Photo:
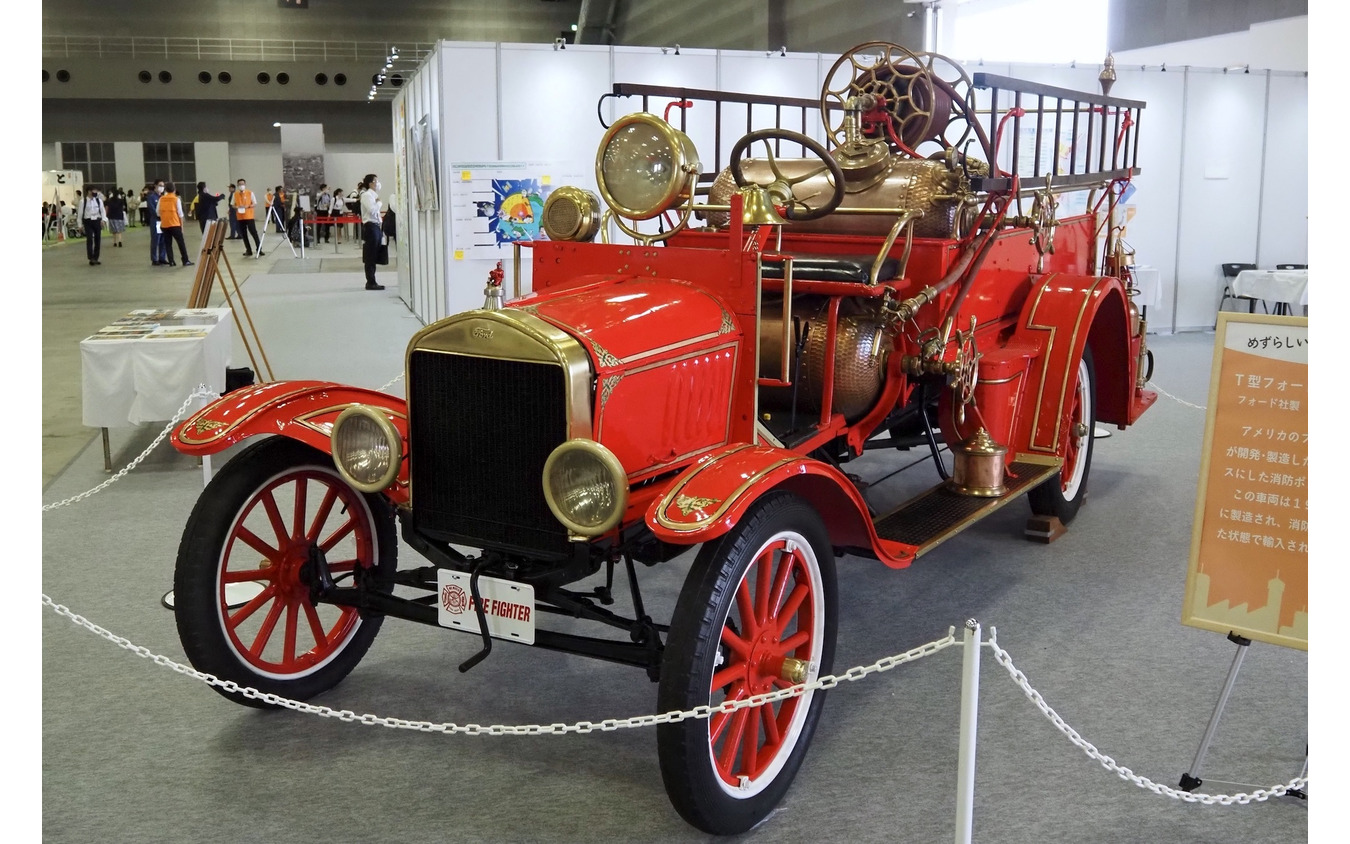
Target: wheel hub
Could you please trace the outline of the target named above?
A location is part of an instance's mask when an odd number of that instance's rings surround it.
[[[307,548],[304,543],[291,541],[282,550],[281,559],[274,572],[274,581],[277,587],[277,591],[288,599],[296,599],[307,597],[309,589],[308,582],[311,578],[307,577],[304,568],[308,562]]]

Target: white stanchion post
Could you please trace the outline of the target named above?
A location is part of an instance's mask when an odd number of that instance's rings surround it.
[[[955,844],[971,844],[973,829],[973,805],[975,770],[981,636],[981,627],[977,620],[969,619],[965,622],[961,706],[960,710],[956,823],[955,828]]]

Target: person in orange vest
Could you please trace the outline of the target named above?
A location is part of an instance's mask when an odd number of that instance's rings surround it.
[[[172,246],[176,242],[183,266],[190,266],[194,263],[189,259],[182,228],[184,215],[182,203],[176,192],[175,183],[166,183],[164,193],[159,198],[158,209],[161,233],[165,245],[164,249],[170,265],[174,265]]]
[[[232,206],[235,210],[241,238],[245,243],[245,250],[244,257],[251,257],[256,247],[258,257],[262,257],[263,253],[260,247],[260,241],[255,222],[256,196],[248,190],[244,179],[238,179],[232,201]],[[253,242],[252,248],[249,242],[250,234]]]

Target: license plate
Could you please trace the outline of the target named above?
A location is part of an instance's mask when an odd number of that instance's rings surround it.
[[[481,575],[477,584],[487,622],[488,632],[492,637],[533,644],[535,636],[535,610],[534,591],[531,585]],[[440,625],[479,635],[480,627],[471,591],[469,574],[440,569],[438,573],[438,620]]]

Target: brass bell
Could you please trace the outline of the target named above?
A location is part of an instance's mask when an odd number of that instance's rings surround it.
[[[740,190],[743,200],[743,208],[742,221],[745,225],[783,225],[787,222],[778,212],[769,193],[764,187],[756,185],[748,185]]]
[[[953,473],[947,483],[949,488],[958,494],[975,497],[1000,497],[1008,491],[1004,483],[1007,448],[995,442],[982,426],[974,435],[953,449]]]

